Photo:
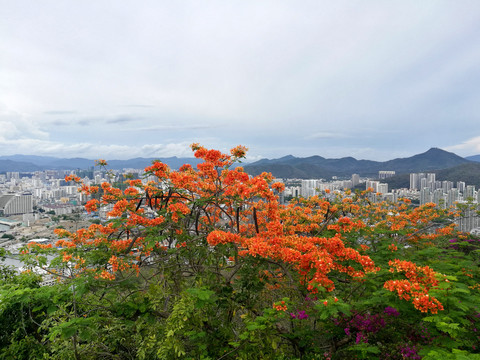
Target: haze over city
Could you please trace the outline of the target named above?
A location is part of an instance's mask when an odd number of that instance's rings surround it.
[[[435,146],[462,156],[480,154],[480,3],[476,1],[261,1],[206,1],[202,2],[132,1],[1,1],[2,19],[0,25],[0,155],[20,154],[119,159],[141,157],[192,156],[188,145],[195,142],[224,151],[240,143],[250,148],[249,159],[319,155],[326,157],[354,156],[358,159],[384,160],[414,155]]]

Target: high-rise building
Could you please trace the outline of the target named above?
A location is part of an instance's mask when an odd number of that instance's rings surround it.
[[[441,189],[435,189],[432,195],[432,202],[436,204],[437,204],[437,206],[445,207],[445,203],[446,203],[443,191],[443,189],[439,188]]]
[[[387,194],[388,192],[388,184],[384,183],[379,183],[377,186],[377,192],[383,194]]]
[[[6,176],[7,180],[13,180],[11,179],[19,180],[20,178],[20,176],[19,172],[6,172]]]
[[[418,190],[417,184],[418,180],[418,174],[414,173],[410,173],[410,185],[409,189],[412,190]]]
[[[354,187],[360,183],[360,178],[359,174],[352,174],[351,180],[352,182],[353,187]]]
[[[378,178],[380,179],[384,179],[395,176],[395,171],[379,171],[379,173]]]
[[[431,202],[431,192],[429,187],[425,187],[420,190],[420,205],[423,205],[427,203]]]
[[[430,186],[429,188],[427,178],[421,178],[420,181],[420,189],[423,189],[427,187],[430,189]]]
[[[459,199],[459,193],[457,188],[453,188],[449,190],[447,194],[447,207],[454,206],[455,204]]]
[[[306,180],[302,180],[301,187],[301,196],[307,198],[313,196],[317,194],[317,190],[318,184],[317,185],[318,180],[314,179],[310,179]]]
[[[372,188],[374,193],[377,193],[378,191],[378,185],[381,182],[377,181],[368,180],[367,182],[366,180],[366,189]]]
[[[461,217],[456,221],[459,230],[463,232],[470,232],[472,229],[480,227],[480,218],[477,213],[474,209],[469,209],[465,210]]]
[[[475,186],[473,185],[467,185],[465,191],[464,196],[464,200],[468,200],[470,197],[473,201],[475,194]]]
[[[442,188],[444,193],[449,193],[447,192],[453,188],[453,182],[451,181],[442,181]]]

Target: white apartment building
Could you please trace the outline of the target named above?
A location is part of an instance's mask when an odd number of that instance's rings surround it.
[[[463,216],[459,218],[456,222],[459,230],[465,232],[469,232],[474,229],[476,228],[480,228],[480,218],[475,209],[469,209],[464,212]]]
[[[319,180],[313,179],[309,179],[307,180],[302,180],[301,185],[301,196],[307,198],[313,196],[317,194],[317,190],[319,186]]]
[[[352,182],[352,187],[353,187],[359,184],[360,182],[360,178],[359,174],[352,174],[351,180]]]
[[[420,205],[423,205],[432,201],[432,199],[431,192],[429,187],[424,187],[420,192]]]
[[[464,198],[465,200],[469,198],[475,199],[475,186],[473,185],[467,185],[464,194]]]
[[[383,194],[387,194],[388,192],[388,184],[386,183],[379,183],[377,187],[377,192]]]
[[[379,175],[378,178],[380,179],[384,179],[395,176],[395,171],[388,171],[382,170],[384,171],[379,171]]]
[[[24,193],[22,194],[16,193],[14,194],[4,194],[0,196],[0,211],[6,216],[20,214],[33,213],[33,195],[30,193]]]

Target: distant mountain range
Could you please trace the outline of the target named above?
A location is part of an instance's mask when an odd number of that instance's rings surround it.
[[[60,158],[44,156],[26,155],[12,155],[10,156],[0,156],[0,172],[9,172],[13,171],[20,172],[29,172],[45,170],[64,170],[87,169],[95,165],[95,161],[90,159],[82,158]],[[141,169],[151,165],[153,160],[160,160],[168,165],[173,169],[177,169],[184,164],[190,164],[193,166],[201,162],[201,160],[194,158],[188,158],[169,157],[165,158],[137,158],[125,160],[107,160],[108,168],[113,169],[122,169],[126,168]]]
[[[473,155],[475,156],[471,156],[465,157],[465,159],[473,161],[480,162],[480,155]]]
[[[436,148],[432,148],[424,153],[405,158],[399,158],[383,162],[364,160],[357,160],[352,157],[347,157],[336,159],[327,159],[320,156],[314,156],[303,158],[297,158],[293,156],[288,156],[278,159],[271,160],[263,159],[245,166],[245,170],[252,175],[257,175],[264,171],[271,172],[276,178],[320,178],[329,179],[333,176],[349,176],[354,173],[364,176],[369,176],[373,177],[378,176],[378,172],[382,170],[394,171],[398,174],[415,172],[430,171],[448,168],[467,163],[472,163],[472,161],[461,157],[453,153]]]
[[[436,148],[432,148],[426,152],[406,158],[399,158],[383,162],[367,160],[358,160],[352,157],[347,157],[336,159],[331,159],[315,156],[300,158],[291,155],[276,159],[264,159],[244,165],[245,171],[252,175],[257,175],[263,172],[271,172],[276,178],[320,178],[329,179],[333,176],[346,177],[356,173],[362,176],[377,177],[380,170],[392,170],[399,174],[407,174],[413,172],[429,172],[456,167],[465,164],[466,168],[459,168],[464,174],[468,174],[469,165],[477,165],[480,160],[480,155],[471,156],[467,158],[463,158],[453,153]],[[23,172],[28,172],[52,169],[64,170],[73,169],[88,169],[94,165],[94,160],[82,158],[63,158],[29,155],[12,155],[10,156],[0,156],[0,172],[14,171]],[[142,169],[150,165],[155,158],[136,158],[127,160],[107,160],[110,169],[121,169],[125,168]],[[194,166],[202,161],[195,158],[185,158],[169,157],[158,159],[177,170],[181,165],[187,163]]]

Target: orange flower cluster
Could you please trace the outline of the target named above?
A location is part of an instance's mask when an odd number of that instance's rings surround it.
[[[233,233],[217,230],[208,234],[208,242],[212,245],[223,244],[231,242],[240,246],[239,256],[258,256],[292,264],[297,271],[308,280],[308,289],[312,292],[318,292],[317,286],[323,286],[329,291],[334,290],[335,286],[333,281],[327,275],[333,271],[345,273],[353,277],[360,278],[369,272],[375,272],[379,270],[369,256],[362,255],[352,248],[346,247],[338,234],[332,238],[307,237],[295,235],[279,236],[270,236],[266,233],[253,237],[243,237]],[[354,261],[362,267],[357,269],[350,265],[342,265],[343,262]]]
[[[398,247],[394,244],[392,242],[392,244],[388,246],[388,249],[392,252],[397,251],[398,249]]]
[[[241,236],[238,234],[216,230],[210,232],[207,237],[207,240],[210,245],[215,246],[219,244],[236,243],[240,243],[242,240]]]
[[[118,270],[118,260],[117,256],[113,255],[112,255],[108,262],[112,266],[112,270],[113,272],[117,272]]]
[[[65,262],[69,262],[71,260],[72,256],[72,254],[65,253],[64,252],[62,261]]]
[[[347,233],[353,231],[353,230],[357,230],[365,227],[365,224],[360,220],[354,221],[353,222],[351,218],[347,217],[342,217],[338,219],[336,224],[328,225],[327,229],[332,230],[334,230],[339,233],[344,232],[342,233]]]
[[[115,280],[115,275],[110,272],[106,271],[108,270],[102,270],[99,275],[98,275],[94,277],[98,279],[100,278],[111,281]]]
[[[129,214],[129,216],[125,226],[130,227],[140,226],[149,227],[153,227],[161,225],[164,221],[165,220],[163,216],[159,216],[155,218],[151,219],[140,215],[137,213],[133,212]]]
[[[179,220],[179,214],[187,215],[190,211],[189,207],[183,203],[179,202],[176,203],[173,203],[168,206],[168,208],[171,214],[172,218],[172,219],[176,224]]]
[[[145,168],[145,172],[148,173],[152,173],[160,179],[166,178],[168,175],[170,171],[169,166],[159,161],[154,161],[152,165],[148,167]]]
[[[75,175],[71,174],[72,175],[69,175],[65,177],[65,181],[68,182],[73,181],[78,183],[82,181],[81,180],[80,177],[79,177]]]
[[[88,186],[84,184],[82,184],[78,191],[86,195],[90,195],[98,193],[99,189],[99,187],[97,186]]]
[[[230,152],[232,156],[236,159],[244,158],[245,157],[248,150],[249,149],[244,146],[240,145],[236,147],[231,149]]]
[[[107,216],[114,217],[119,217],[123,215],[127,210],[127,209],[133,211],[137,205],[137,203],[134,199],[129,201],[125,198],[122,199],[117,201],[114,205],[113,210],[107,213]]]
[[[273,308],[277,310],[278,311],[287,311],[288,308],[284,300],[273,304]]]
[[[42,249],[47,249],[52,248],[52,244],[43,244],[35,242],[29,242],[28,245],[29,248],[36,247]]]
[[[403,273],[407,279],[401,280],[390,280],[384,283],[384,288],[392,292],[396,292],[401,299],[412,300],[414,307],[423,312],[427,312],[429,311],[435,314],[440,310],[443,310],[443,305],[434,297],[429,295],[428,292],[430,289],[438,286],[439,282],[437,278],[437,274],[428,266],[422,267],[410,262],[396,259],[389,262],[391,272]]]
[[[88,213],[95,212],[98,210],[99,201],[96,199],[92,199],[86,202],[85,208]]]
[[[99,160],[95,160],[95,166],[102,166],[104,167],[108,165],[106,161],[107,160],[101,159],[97,159]]]

